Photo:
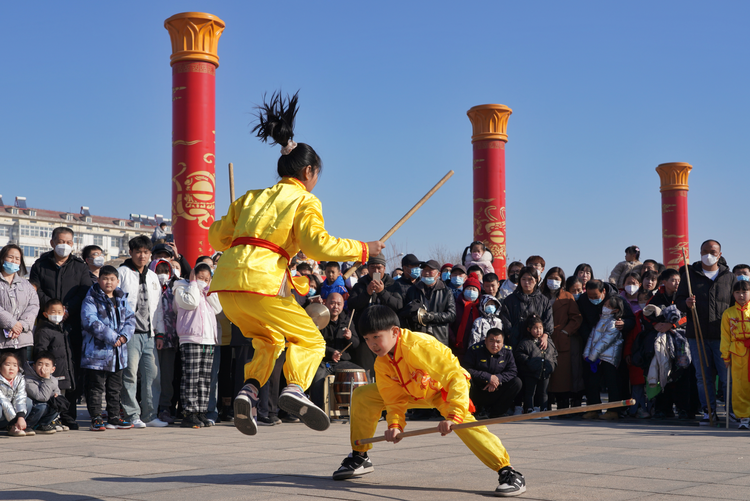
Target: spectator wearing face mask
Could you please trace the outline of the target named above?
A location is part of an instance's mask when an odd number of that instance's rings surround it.
[[[441,268],[441,280],[447,284],[445,285],[448,285],[450,281],[451,273],[453,266],[451,263],[445,263]]]
[[[522,263],[517,261],[509,263],[507,273],[508,278],[501,283],[497,293],[496,297],[502,301],[512,293],[517,287],[520,276],[520,270],[524,267]]]
[[[74,383],[73,362],[70,344],[67,333],[64,329],[62,320],[64,315],[64,308],[62,302],[57,299],[52,299],[46,304],[41,317],[37,322],[35,332],[34,353],[48,352],[53,354],[55,358],[55,370],[52,375],[57,378],[59,388],[64,392],[71,389]]]
[[[83,248],[81,255],[82,258],[88,267],[92,284],[98,283],[99,271],[106,261],[101,247],[94,245],[90,245]]]
[[[25,366],[27,347],[34,345],[32,329],[39,310],[39,299],[33,287],[26,278],[22,277],[26,272],[21,248],[14,244],[8,244],[0,250],[0,325],[4,334],[0,334],[0,353],[13,352],[18,358],[21,363]]]
[[[422,269],[421,280],[411,287],[407,293],[404,302],[404,308],[398,313],[408,329],[417,332],[423,332],[431,335],[447,346],[449,342],[449,326],[456,318],[456,308],[455,301],[451,292],[439,278],[440,265],[434,260],[419,263]],[[427,310],[423,314],[419,314],[420,309]],[[395,283],[403,282],[403,278]]]
[[[471,275],[464,284],[464,289],[462,294],[456,302],[456,313],[455,320],[451,323],[449,345],[455,356],[461,360],[468,347],[472,345],[471,340],[471,332],[475,321],[482,316],[479,310],[479,299],[481,288],[481,282]]]
[[[175,371],[175,363],[179,345],[179,341],[176,329],[177,315],[174,305],[174,297],[173,288],[175,281],[180,279],[179,274],[174,274],[171,265],[166,259],[160,258],[153,260],[149,266],[150,270],[156,273],[162,290],[161,296],[154,319],[155,331],[155,345],[159,362],[159,377],[161,390],[158,405],[158,419],[171,424],[175,423],[171,413],[174,390],[173,382]]]
[[[746,264],[737,264],[732,270],[733,273],[738,281],[750,281],[750,266]]]
[[[609,277],[609,282],[616,286],[618,289],[622,289],[625,285],[625,279],[629,274],[634,272],[640,274],[641,272],[642,264],[639,260],[640,256],[640,250],[638,246],[630,246],[625,249],[625,260],[618,263],[612,271]]]
[[[454,300],[457,301],[461,295],[463,291],[464,283],[468,277],[465,268],[461,265],[457,265],[452,268],[451,273],[450,281],[446,284],[451,291],[454,297]]]
[[[492,264],[494,258],[492,254],[481,241],[474,241],[464,251],[462,258],[463,264],[468,270],[470,275],[473,270],[469,269],[473,266],[477,266],[481,269],[482,275],[490,273],[494,273],[494,268]]]
[[[481,316],[474,321],[471,333],[471,338],[469,342],[469,346],[479,343],[484,341],[490,329],[497,329],[502,330],[502,323],[500,316],[501,302],[493,295],[485,294],[480,297],[480,302],[479,309]]]
[[[397,294],[402,298],[402,302],[406,297],[407,293],[411,287],[420,282],[421,275],[420,260],[413,254],[406,254],[401,261],[403,272],[401,278],[395,281],[392,292]]]
[[[639,291],[644,292],[647,291],[641,291],[642,284],[640,275],[636,272],[630,272],[622,277],[623,288],[620,292],[620,296],[629,303],[634,314],[636,314],[643,309],[639,302]]]
[[[519,275],[519,285],[514,292],[503,301],[501,317],[503,323],[504,331],[508,333],[507,342],[514,350],[524,333],[524,325],[528,317],[533,313],[541,318],[544,326],[543,335],[540,342],[542,349],[546,349],[547,340],[554,327],[551,305],[549,299],[542,295],[538,285],[540,279],[537,269],[532,267],[523,267]]]
[[[526,262],[526,266],[535,268],[537,270],[540,277],[543,277],[545,269],[546,263],[542,256],[534,255],[527,258]]]

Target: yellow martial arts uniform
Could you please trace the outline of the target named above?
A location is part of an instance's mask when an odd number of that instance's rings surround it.
[[[724,360],[729,360],[731,355],[731,401],[735,415],[739,418],[750,418],[750,366],[749,362],[750,354],[750,302],[743,307],[737,303],[724,311],[722,318],[721,341],[720,345],[721,355]]]
[[[218,293],[226,317],[240,328],[244,336],[253,339],[254,357],[245,367],[245,379],[257,379],[262,387],[270,376],[276,360],[286,345],[287,351],[284,373],[288,383],[308,389],[325,352],[325,342],[312,320],[298,304],[291,293],[292,287],[304,296],[308,292],[307,277],[291,277],[288,267],[290,257],[302,250],[307,256],[319,261],[368,261],[368,246],[363,242],[332,237],[325,230],[320,201],[297,179],[286,177],[268,189],[250,191],[232,203],[226,216],[212,224],[209,231],[209,242],[214,249],[224,252],[212,279],[210,293]]]
[[[449,348],[430,335],[412,332],[406,329],[401,329],[393,355],[378,356],[375,362],[376,383],[357,388],[353,394],[350,431],[353,450],[363,452],[371,448],[373,444],[355,445],[355,440],[372,437],[376,430],[377,424],[383,410],[387,410],[387,422],[389,428],[397,427],[403,431],[405,424],[405,413],[408,408],[437,408],[443,417],[458,423],[476,421],[470,411],[469,385],[470,377]],[[492,470],[497,471],[510,464],[509,457],[500,440],[485,427],[485,426],[454,431],[458,436],[479,459]]]

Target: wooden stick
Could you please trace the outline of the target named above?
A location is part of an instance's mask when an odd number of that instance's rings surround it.
[[[633,399],[593,405],[582,407],[576,407],[556,410],[488,419],[459,424],[452,426],[452,430],[457,430],[482,426],[537,419],[547,417],[552,417],[582,412],[586,412],[602,410],[634,405],[637,402]],[[403,438],[435,433],[439,433],[438,427],[433,428],[428,428],[400,433],[398,436]],[[386,441],[385,437],[374,437],[364,439],[356,440],[354,445],[362,445],[366,444]]]
[[[729,416],[730,410],[731,388],[731,352],[730,355],[730,364],[727,368],[727,389],[725,397],[726,417],[726,429],[729,429]]]
[[[704,353],[703,339],[696,307],[695,308],[695,303],[691,309],[695,330],[696,340],[698,347],[699,362],[701,367],[701,376],[704,389],[710,425],[712,428],[714,425],[713,414],[711,408],[708,389],[705,372],[708,367],[708,363],[707,354]],[[685,268],[689,297],[693,296],[689,273],[689,264],[686,259],[685,249],[682,248],[683,261]],[[706,360],[706,364],[704,366],[704,360]]]
[[[350,329],[353,317],[354,317],[356,310],[357,309],[353,309],[350,315],[350,319],[348,323],[347,329]]]
[[[352,343],[351,341],[341,352],[342,355],[349,347],[351,347]]]
[[[228,170],[229,168],[229,177],[230,199],[230,204],[234,202],[235,200],[234,178],[233,167],[233,163],[229,163]]]
[[[454,171],[450,170],[437,184],[404,215],[380,240],[381,242],[385,242],[430,198],[434,195],[434,193],[454,175]],[[362,263],[358,262],[343,274],[345,279],[348,279]]]

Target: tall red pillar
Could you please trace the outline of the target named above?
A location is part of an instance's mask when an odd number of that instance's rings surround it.
[[[164,22],[170,35],[172,46],[171,64],[173,77],[172,94],[173,110],[172,135],[172,230],[178,250],[192,266],[200,255],[213,255],[208,239],[208,229],[214,221],[215,213],[215,71],[219,64],[217,45],[226,24],[214,15],[196,12],[175,14]]]
[[[467,113],[473,128],[472,140],[473,150],[473,229],[475,241],[482,241],[494,256],[493,265],[496,273],[500,279],[506,279],[506,204],[505,181],[505,145],[507,141],[507,123],[512,110],[506,106],[498,104],[473,106]]]
[[[689,163],[676,162],[661,164],[655,169],[660,177],[661,185],[660,189],[661,193],[662,228],[663,250],[663,262],[667,267],[678,268],[683,265],[682,248],[685,252],[689,264],[688,199],[688,178],[692,167]]]

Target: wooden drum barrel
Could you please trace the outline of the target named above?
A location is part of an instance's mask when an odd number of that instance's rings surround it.
[[[351,393],[358,387],[368,384],[366,373],[364,369],[344,369],[336,371],[333,384],[334,396],[336,403],[340,406],[350,406]]]

